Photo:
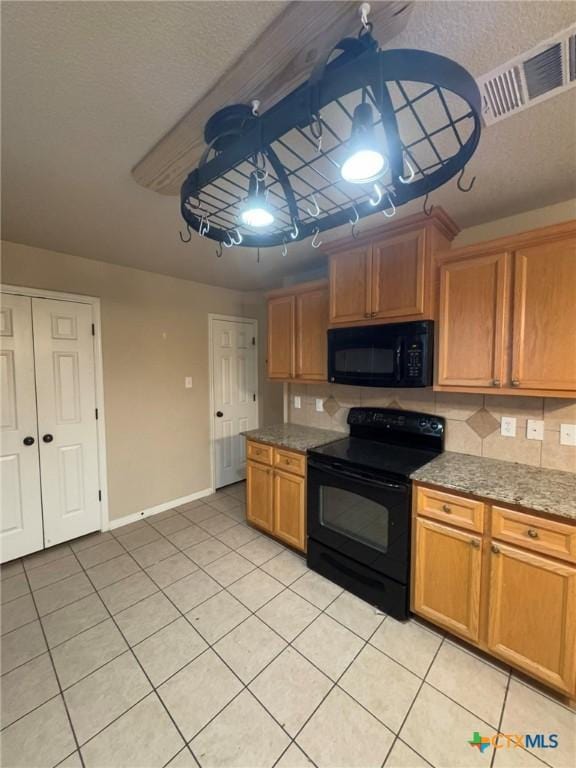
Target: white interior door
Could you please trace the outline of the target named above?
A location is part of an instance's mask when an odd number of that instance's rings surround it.
[[[217,488],[245,479],[245,439],[240,436],[240,432],[258,427],[258,391],[256,325],[254,320],[230,320],[212,319],[212,342],[214,410],[213,419],[215,478]]]
[[[67,301],[33,298],[32,303],[37,396],[42,498],[45,547],[100,529],[100,513],[94,353],[92,329],[92,310],[90,305]]]
[[[1,498],[0,519],[0,560],[4,562],[43,548],[43,536],[37,424],[32,322],[32,306],[30,297],[2,294],[0,312],[1,443],[0,470]]]

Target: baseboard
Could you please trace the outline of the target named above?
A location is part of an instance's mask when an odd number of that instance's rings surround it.
[[[186,496],[171,500],[155,506],[118,518],[109,521],[108,529],[114,529],[160,513],[173,508],[202,498],[210,495],[215,492],[213,488],[207,488]]]

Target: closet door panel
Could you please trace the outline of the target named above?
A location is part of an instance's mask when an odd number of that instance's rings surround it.
[[[35,390],[31,298],[7,294],[2,294],[0,313],[1,434],[0,479],[1,492],[0,507],[0,561],[5,562],[43,548],[43,537]]]
[[[33,298],[34,340],[36,371],[45,547],[100,529],[100,518],[95,385],[91,306],[73,302]]]

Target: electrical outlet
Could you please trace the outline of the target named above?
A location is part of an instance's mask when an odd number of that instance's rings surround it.
[[[570,446],[576,446],[576,424],[560,424],[560,444]]]
[[[294,408],[297,409],[301,409],[301,396],[296,396],[298,395],[294,396]]]
[[[501,435],[507,437],[516,437],[516,426],[517,420],[513,417],[507,417],[503,416],[501,419]]]
[[[188,376],[186,377],[185,378],[185,388],[187,389],[191,389],[193,386],[193,382],[192,377]]]
[[[322,398],[316,398],[315,401],[315,410],[318,412],[322,412],[324,411],[323,402],[324,402]]]
[[[537,440],[542,441],[544,437],[544,420],[537,420],[527,419],[526,434],[527,439],[533,440]]]

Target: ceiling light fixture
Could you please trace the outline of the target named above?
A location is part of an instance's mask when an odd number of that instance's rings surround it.
[[[191,171],[181,188],[180,210],[186,226],[221,244],[256,248],[278,246],[312,237],[316,246],[321,233],[378,213],[391,217],[402,205],[422,197],[426,214],[431,211],[427,196],[453,178],[462,192],[472,190],[473,179],[464,187],[460,177],[477,148],[481,131],[481,98],[475,79],[465,68],[447,57],[421,50],[403,49],[380,49],[367,19],[367,4],[361,9],[362,27],[357,38],[345,38],[316,63],[308,79],[262,113],[247,104],[230,105],[216,112],[206,123],[204,134],[207,145],[197,167]],[[356,105],[351,114],[350,103]]]
[[[254,170],[250,175],[248,196],[240,209],[240,223],[251,229],[259,230],[271,226],[274,221],[274,216],[266,201],[265,184],[265,173],[260,170]]]
[[[374,133],[373,110],[369,103],[359,103],[353,114],[350,144],[350,154],[340,168],[343,180],[353,183],[360,184],[374,182],[387,171],[387,162],[385,157],[377,146]]]

